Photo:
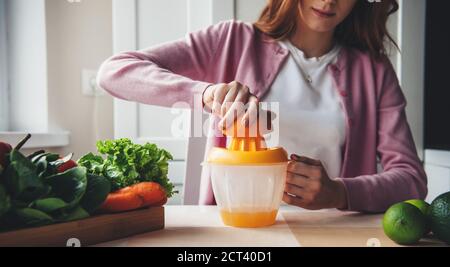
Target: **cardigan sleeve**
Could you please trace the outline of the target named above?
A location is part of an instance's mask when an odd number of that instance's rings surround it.
[[[105,61],[100,68],[97,82],[99,86],[115,97],[125,100],[146,104],[170,107],[174,104],[180,102],[188,103],[190,107],[194,108],[194,96],[203,92],[211,83],[206,82],[208,72],[214,69],[213,61],[221,40],[225,35],[230,22],[223,22],[205,29],[188,34],[182,39],[138,51],[123,52],[113,56]]]
[[[383,212],[392,204],[409,199],[424,199],[427,194],[427,178],[421,162],[417,154],[412,134],[405,114],[406,100],[401,90],[397,76],[389,60],[385,58],[380,69],[384,70],[381,76],[381,85],[378,93],[377,122],[378,127],[377,136],[377,154],[381,161],[383,172],[375,175],[364,175],[357,177],[346,179],[338,178],[346,186],[348,205],[348,210],[367,212]]]

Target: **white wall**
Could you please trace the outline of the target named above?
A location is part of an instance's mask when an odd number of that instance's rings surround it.
[[[59,0],[46,0],[48,42],[49,112],[52,128],[68,130],[71,134],[70,145],[59,150],[63,154],[74,152],[77,158],[91,151],[96,151],[95,144],[98,139],[113,139],[113,112],[112,97],[108,95],[95,97],[82,95],[81,82],[82,69],[91,69],[96,70],[104,60],[112,54],[112,6],[110,0],[83,1],[79,3],[71,3]]]
[[[96,151],[95,143],[98,139],[113,139],[113,102],[112,97],[108,95],[95,97],[82,95],[81,80],[82,69],[97,69],[102,62],[112,54],[112,7],[111,0],[103,0],[83,1],[79,3],[72,3],[60,0],[45,0],[45,6],[46,20],[45,20],[47,55],[45,59],[47,66],[37,66],[47,71],[43,76],[49,80],[45,89],[49,93],[44,95],[48,100],[48,127],[50,131],[66,130],[70,132],[70,142],[68,146],[57,148],[43,148],[63,155],[74,152],[76,159],[87,153]],[[27,109],[25,105],[21,106],[26,115],[33,119],[39,113],[34,110]],[[30,86],[26,89],[32,92],[34,87]],[[29,4],[36,2],[24,0]],[[26,154],[32,150],[24,150]],[[28,98],[32,101],[39,99]]]
[[[255,22],[258,18],[263,8],[267,2],[267,0],[235,0],[235,15],[236,19],[248,22]]]

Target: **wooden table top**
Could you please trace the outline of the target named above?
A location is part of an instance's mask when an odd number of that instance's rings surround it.
[[[309,211],[294,207],[282,206],[277,216],[277,223],[271,227],[250,229],[244,228],[234,228],[223,225],[217,206],[166,206],[165,223],[165,229],[158,231],[133,236],[128,238],[100,244],[99,246],[121,246],[170,247],[174,246],[181,247],[286,247],[309,246],[317,247],[326,246],[348,246],[355,247],[378,246],[385,247],[398,246],[385,235],[381,226],[382,214],[371,215],[333,210]],[[419,242],[418,246],[443,246],[444,244],[435,240],[424,238]]]

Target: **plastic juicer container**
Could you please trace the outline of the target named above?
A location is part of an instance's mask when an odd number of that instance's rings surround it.
[[[288,159],[286,151],[282,148],[266,148],[265,140],[259,133],[254,137],[250,137],[248,128],[246,128],[243,137],[232,136],[231,142],[227,148],[222,148],[214,147],[210,152],[207,159],[211,172],[212,186],[216,201],[220,211],[223,223],[226,225],[237,227],[263,227],[272,225],[275,223],[278,210],[281,203],[285,185]]]

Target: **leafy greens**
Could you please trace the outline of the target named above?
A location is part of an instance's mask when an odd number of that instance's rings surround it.
[[[107,178],[89,175],[84,167],[75,167],[61,173],[56,169],[70,159],[60,159],[59,155],[40,151],[26,157],[15,148],[8,155],[8,166],[0,177],[0,230],[6,230],[32,226],[37,226],[86,218],[96,211],[105,200],[111,189],[111,186]]]
[[[156,182],[162,185],[166,191],[167,197],[171,197],[175,193],[173,184],[168,180],[168,161],[173,159],[172,155],[164,149],[160,149],[154,144],[147,143],[142,145],[132,143],[131,140],[124,138],[124,139],[101,141],[97,142],[97,148],[99,153],[105,157],[90,153],[79,159],[78,164],[86,168],[89,174],[97,175],[105,177],[111,182],[112,191],[116,191],[123,188],[142,182]]]

